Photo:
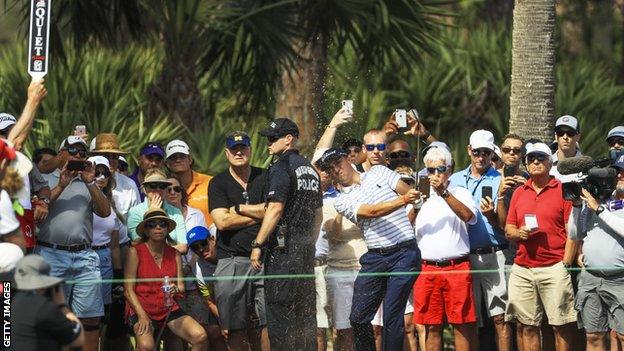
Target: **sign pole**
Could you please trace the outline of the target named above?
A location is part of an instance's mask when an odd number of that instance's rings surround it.
[[[33,81],[40,80],[48,73],[49,52],[49,33],[51,5],[51,0],[31,0],[29,43],[28,73],[32,77]]]

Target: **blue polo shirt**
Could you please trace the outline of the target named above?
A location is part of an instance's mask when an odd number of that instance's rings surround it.
[[[507,245],[508,243],[503,231],[492,227],[486,218],[480,210],[480,202],[482,195],[482,187],[487,186],[492,187],[493,200],[496,205],[498,198],[498,191],[501,180],[501,175],[494,167],[490,167],[483,176],[477,179],[472,176],[470,171],[470,167],[455,173],[450,177],[449,181],[451,185],[465,188],[472,194],[473,200],[477,207],[477,220],[476,224],[468,225],[469,240],[471,249],[481,248],[493,246]]]

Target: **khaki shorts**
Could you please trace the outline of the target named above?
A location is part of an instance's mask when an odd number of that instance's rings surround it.
[[[570,274],[561,262],[552,266],[535,268],[527,268],[514,264],[511,269],[509,284],[509,297],[506,312],[506,321],[516,321],[525,325],[540,326],[545,311],[550,325],[559,326],[578,321],[575,307],[574,294]]]

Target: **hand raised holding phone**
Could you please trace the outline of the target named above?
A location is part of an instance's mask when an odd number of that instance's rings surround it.
[[[352,110],[347,108],[343,106],[343,108],[342,108],[336,112],[329,124],[330,129],[331,128],[337,128],[343,125],[352,121],[353,119],[353,114]]]

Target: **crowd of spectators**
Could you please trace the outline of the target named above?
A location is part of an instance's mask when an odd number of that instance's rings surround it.
[[[326,350],[331,343],[334,350],[443,350],[445,328],[450,325],[455,350],[586,350],[621,350],[624,340],[624,126],[616,126],[605,135],[605,159],[596,174],[604,174],[599,187],[590,185],[588,169],[565,171],[584,160],[579,145],[581,134],[579,119],[568,115],[556,119],[553,140],[525,140],[517,134],[506,134],[498,146],[492,132],[483,129],[472,132],[464,150],[470,161],[468,165],[457,165],[449,146],[432,135],[414,113],[407,114],[407,127],[400,128],[394,113],[382,127],[350,138],[341,145],[334,144],[338,128],[353,121],[353,111],[343,108],[334,115],[309,159],[297,151],[298,127],[290,118],[276,118],[257,137],[241,131],[227,131],[223,141],[227,169],[213,177],[193,169],[193,151],[184,140],[145,143],[135,158],[119,146],[127,136],[103,132],[92,138],[80,128],[63,139],[36,149],[31,160],[20,151],[32,128],[37,109],[47,92],[42,80],[30,84],[27,103],[20,117],[0,113],[0,274],[18,290],[12,298],[11,341],[15,350],[35,350],[80,347],[84,350],[155,350],[162,344],[165,350]],[[254,137],[266,138],[272,162],[268,169],[251,166],[252,141]]]

